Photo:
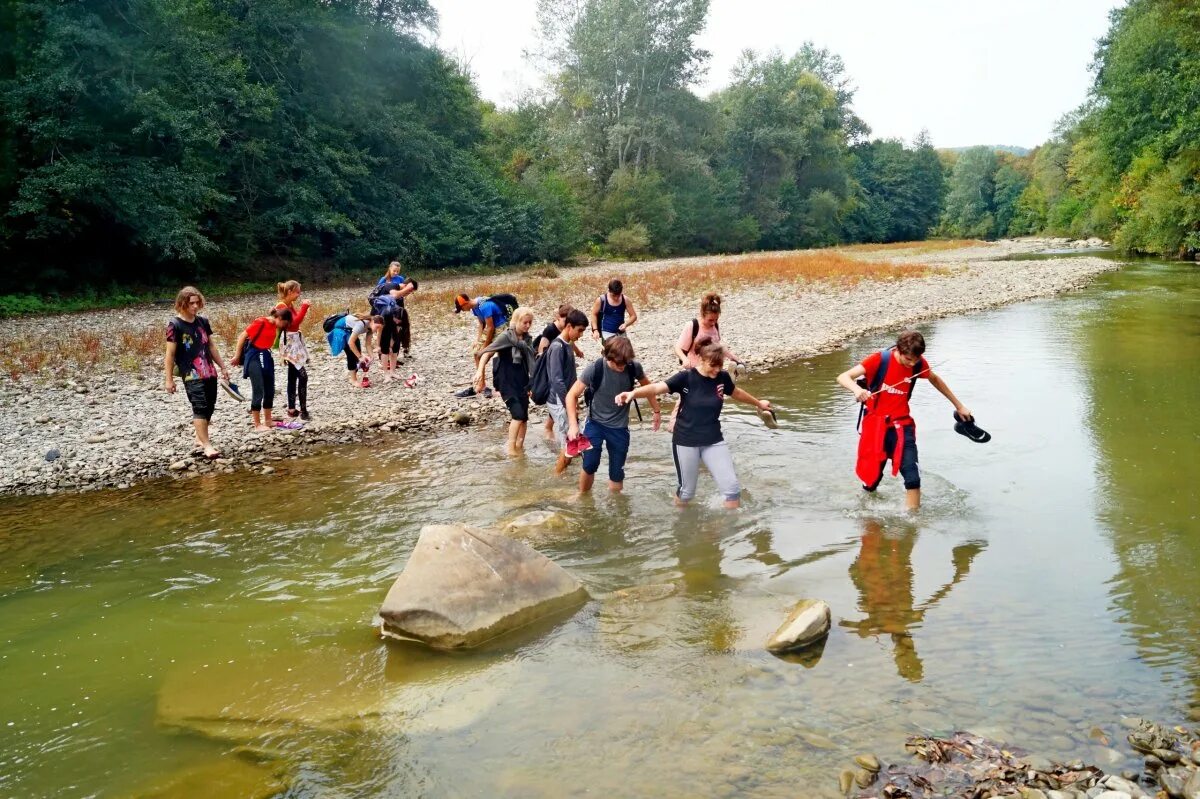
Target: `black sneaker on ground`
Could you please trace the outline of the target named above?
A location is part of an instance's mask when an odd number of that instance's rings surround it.
[[[292,418],[294,418],[300,413],[293,408],[289,408],[287,411],[287,415]]]
[[[470,397],[475,395],[477,393],[473,387],[468,387],[454,394],[454,396],[458,398],[465,398]]]
[[[300,419],[304,421],[310,421],[311,417],[310,413],[306,410],[300,411]]]
[[[494,393],[492,388],[486,387],[483,392],[483,398],[491,398]]]

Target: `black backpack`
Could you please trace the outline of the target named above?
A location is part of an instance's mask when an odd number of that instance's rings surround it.
[[[349,315],[349,308],[345,311],[341,312],[337,312],[328,316],[323,320],[322,327],[324,332],[328,334],[332,331],[339,321]]]
[[[548,348],[543,355],[537,357],[530,380],[530,390],[531,400],[534,405],[543,405],[547,402],[550,392],[550,382],[548,372],[548,364],[551,348]]]
[[[511,319],[512,314],[519,306],[519,302],[515,295],[508,293],[500,293],[488,297],[487,300],[496,304],[502,311],[506,320]]]

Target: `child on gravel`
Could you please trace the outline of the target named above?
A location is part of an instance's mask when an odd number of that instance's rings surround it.
[[[285,309],[272,309],[268,316],[256,318],[242,333],[237,342],[234,365],[243,364],[243,376],[249,378],[252,388],[250,411],[253,422],[253,429],[257,432],[270,431],[276,420],[271,417],[275,390],[274,362],[272,351],[278,332],[286,329],[293,320],[292,311]]]
[[[198,314],[205,304],[204,296],[194,287],[186,286],[180,290],[175,301],[176,316],[167,323],[165,334],[165,390],[172,395],[176,390],[174,377],[176,372],[182,377],[186,394],[193,409],[193,422],[196,444],[207,458],[216,459],[221,455],[210,442],[209,427],[215,408],[218,369],[222,378],[228,383],[229,375],[212,335],[212,329],[208,319]]]
[[[306,421],[311,419],[307,407],[307,394],[308,378],[307,365],[309,354],[300,328],[311,305],[310,301],[306,299],[301,302],[297,311],[296,304],[301,294],[301,284],[294,279],[276,284],[279,300],[275,309],[292,311],[292,321],[280,336],[280,351],[287,364],[287,415],[293,418],[297,416]],[[299,410],[297,410],[297,398],[299,403]]]

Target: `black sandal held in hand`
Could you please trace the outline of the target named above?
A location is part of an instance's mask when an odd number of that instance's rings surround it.
[[[965,419],[960,416],[958,412],[954,412],[953,417],[955,421],[954,430],[958,433],[977,443],[986,443],[992,439],[991,434],[977,426],[973,417],[969,419]]]

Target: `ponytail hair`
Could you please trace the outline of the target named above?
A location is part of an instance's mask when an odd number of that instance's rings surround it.
[[[728,357],[728,350],[724,345],[706,336],[697,341],[696,350],[699,359],[705,363],[717,365],[722,364],[724,360]]]
[[[280,299],[285,299],[288,294],[293,291],[299,291],[301,288],[301,284],[294,279],[283,282],[277,283],[277,292]]]
[[[284,309],[275,308],[270,311],[269,315],[273,318],[280,319],[289,325],[293,320],[293,315],[290,309],[282,308]],[[278,284],[282,286],[283,284]]]
[[[702,317],[707,314],[721,314],[721,297],[716,292],[708,292],[703,297],[700,303],[700,316]]]

